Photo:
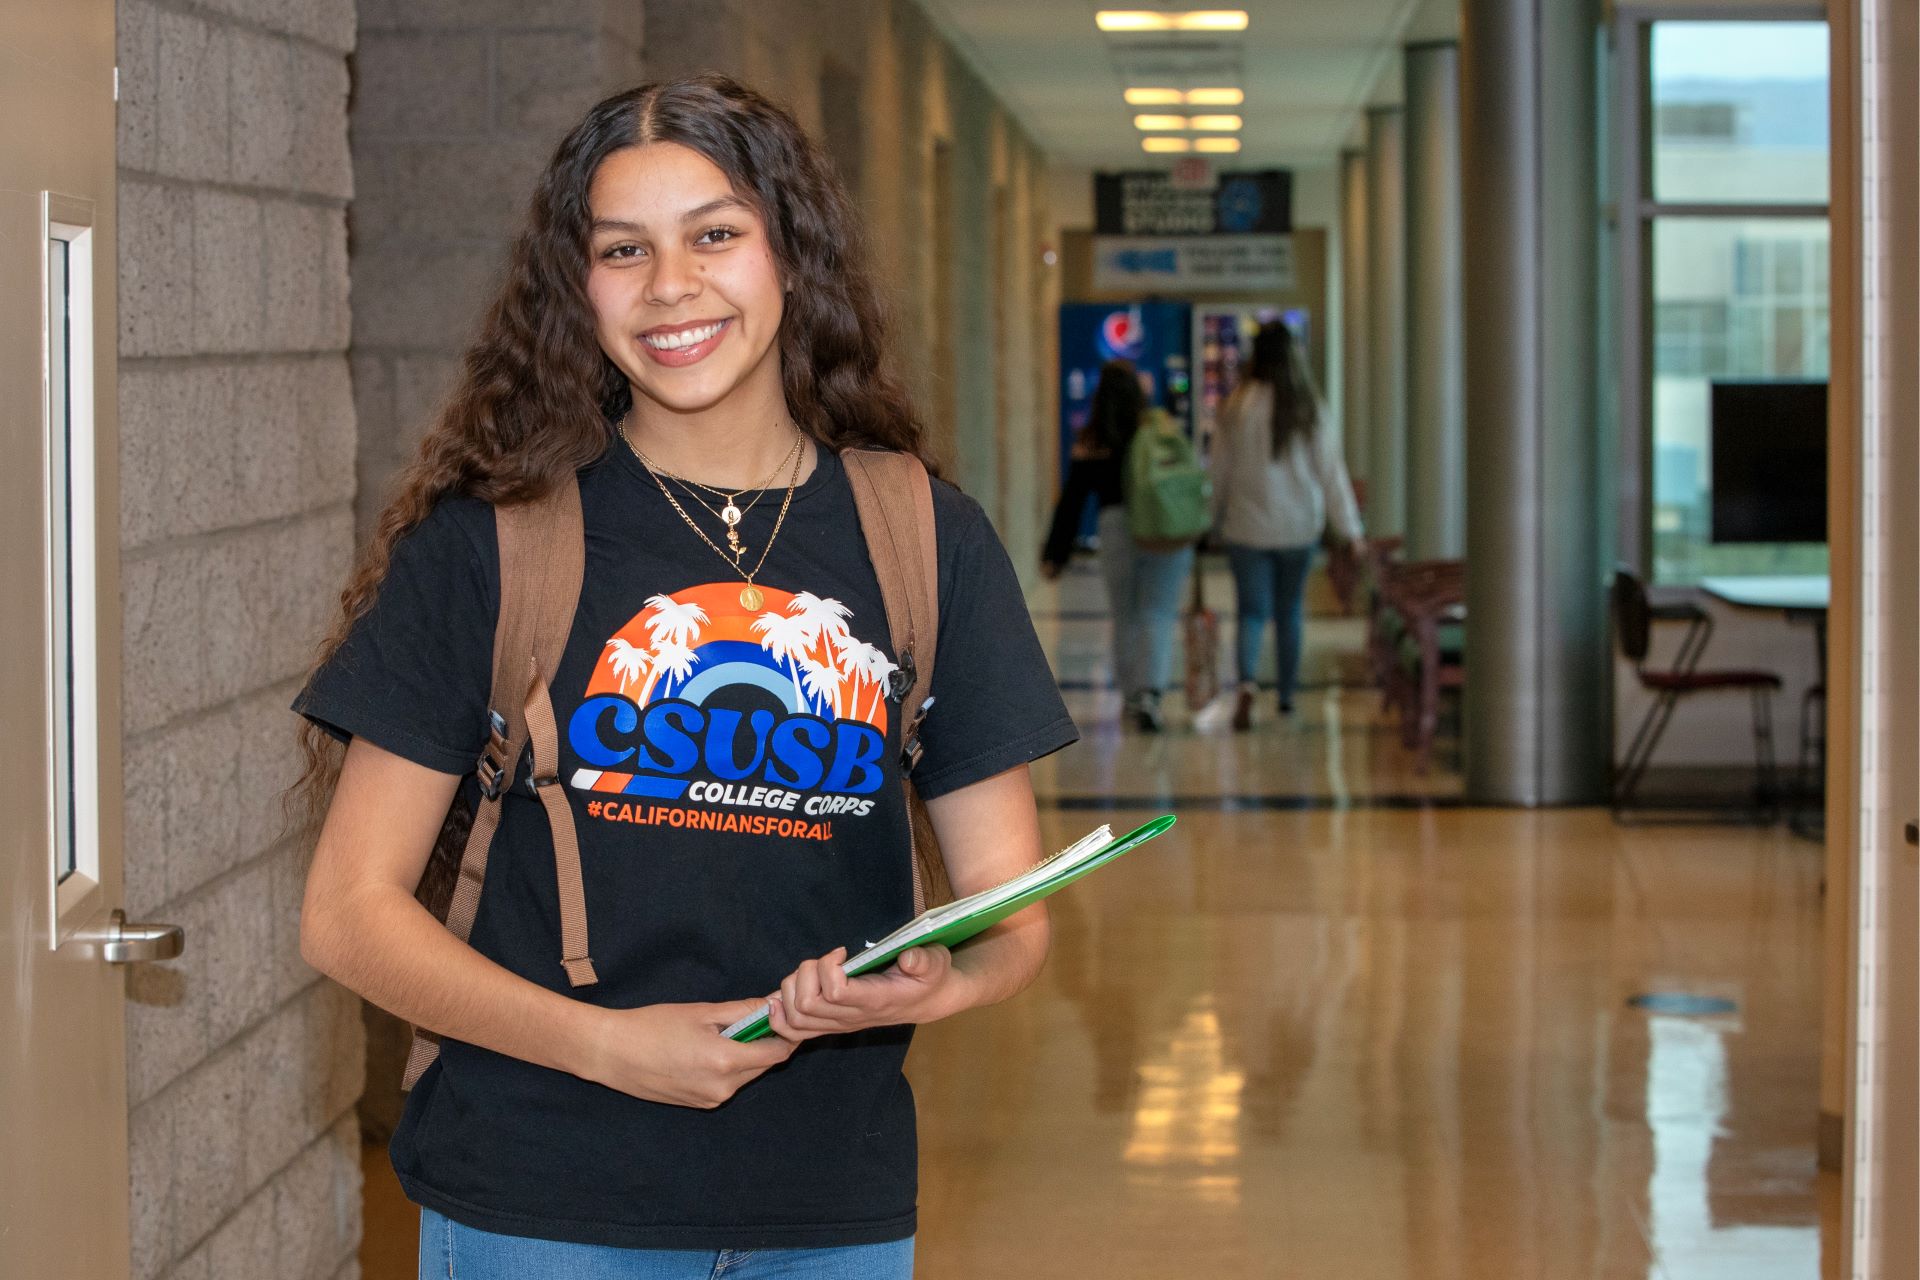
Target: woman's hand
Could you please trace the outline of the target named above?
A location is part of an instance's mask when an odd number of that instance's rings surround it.
[[[600,1010],[590,1041],[590,1060],[578,1075],[645,1100],[702,1109],[716,1109],[752,1080],[790,1056],[795,1045],[773,1036],[742,1045],[719,1034],[724,1028],[758,1008],[757,1000],[717,1003],[659,1004],[629,1009]]]
[[[769,1000],[770,1024],[779,1041],[793,1046],[807,1039],[877,1027],[934,1021],[969,1006],[962,992],[963,975],[955,969],[948,948],[936,944],[903,951],[892,966],[882,972],[850,978],[841,969],[848,953],[844,946],[800,965]]]

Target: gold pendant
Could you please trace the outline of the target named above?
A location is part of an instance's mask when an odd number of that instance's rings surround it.
[[[743,515],[742,511],[730,500],[721,513],[721,518],[730,530],[741,522]]]
[[[756,587],[750,584],[742,589],[739,596],[739,601],[742,607],[750,611],[757,611],[762,607],[765,601],[764,593]]]

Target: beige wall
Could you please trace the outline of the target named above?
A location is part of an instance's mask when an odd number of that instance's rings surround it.
[[[187,946],[178,961],[130,968],[127,1016],[133,1278],[322,1280],[358,1276],[359,1141],[352,1111],[363,1071],[356,999],[300,962],[297,937],[303,851],[281,840],[277,793],[294,776],[292,698],[314,640],[329,620],[352,545],[354,418],[348,366],[347,206],[354,190],[347,149],[348,54],[356,31],[351,0],[225,0],[216,7],[156,0],[120,0],[117,8],[121,475],[125,691],[126,907],[132,917],[181,923]]]

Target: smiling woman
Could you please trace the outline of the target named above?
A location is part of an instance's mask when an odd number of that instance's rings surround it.
[[[602,163],[588,195],[594,218],[588,293],[596,310],[601,345],[654,409],[637,411],[631,433],[671,470],[694,467],[693,450],[710,454],[718,433],[759,437],[786,417],[775,342],[784,312],[779,269],[762,220],[752,206],[734,195],[726,173],[694,149],[671,142],[622,150]],[[746,470],[735,489],[766,470],[739,449],[725,449],[726,459]],[[701,408],[724,403],[744,416],[717,422],[702,419]],[[783,452],[783,436],[751,441]]]
[[[310,766],[301,791],[321,825],[302,912],[302,952],[317,969],[432,1034],[390,1151],[403,1189],[423,1208],[419,1273],[475,1280],[535,1275],[901,1278],[911,1274],[917,1176],[913,1099],[901,1071],[914,1026],[1013,995],[1035,978],[1048,946],[1044,909],[1022,911],[952,956],[937,946],[905,953],[890,971],[841,980],[835,943],[885,935],[914,913],[917,878],[905,783],[924,799],[954,892],[965,895],[1015,876],[1041,856],[1027,763],[1075,740],[1007,556],[976,502],[903,464],[923,530],[932,532],[939,624],[895,647],[897,599],[882,590],[842,449],[922,451],[921,424],[885,359],[886,328],[845,194],[793,118],[742,85],[714,76],[639,87],[596,105],[555,151],[457,390],[423,443],[346,594],[342,619],[299,697]],[[577,492],[585,568],[560,656],[509,692],[552,726],[529,765],[492,720],[497,672],[526,669],[509,644],[495,657],[507,591],[548,587],[503,571],[497,511]],[[460,878],[485,890],[460,931],[415,900],[429,857],[477,811]],[[719,1031],[771,1000],[776,1037],[746,1046]]]

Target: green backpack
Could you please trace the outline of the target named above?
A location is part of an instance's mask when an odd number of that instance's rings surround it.
[[[1209,528],[1211,520],[1212,486],[1209,474],[1200,464],[1191,441],[1171,423],[1163,411],[1153,410],[1146,416],[1130,445],[1126,460],[1126,503],[1129,529],[1136,543],[1149,550],[1170,550],[1196,542]]]

